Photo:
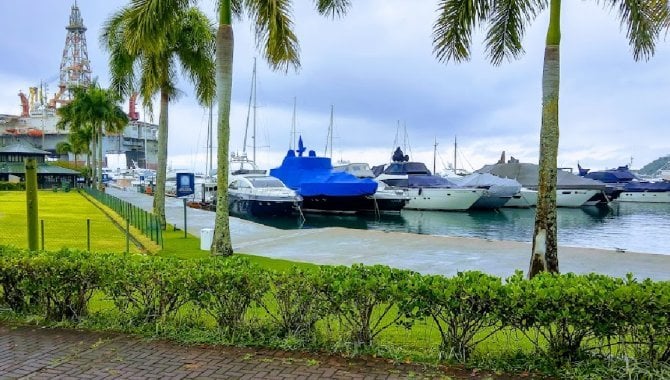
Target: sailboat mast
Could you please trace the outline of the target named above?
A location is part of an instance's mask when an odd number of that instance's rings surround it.
[[[213,105],[210,105],[209,110],[208,122],[207,141],[207,147],[206,168],[206,178],[210,178],[213,167],[213,127]]]
[[[252,132],[253,154],[252,159],[255,164],[256,162],[256,113],[257,109],[256,98],[256,59],[254,56],[254,62],[252,76],[252,83],[253,105],[253,128]]]
[[[333,146],[333,105],[331,105],[330,121],[327,138],[326,147],[324,152],[324,156],[329,156],[332,160]],[[328,151],[330,147],[330,155],[328,155]]]
[[[455,134],[454,143],[454,175],[458,174],[457,173],[457,138]]]
[[[433,163],[433,174],[437,173],[436,172],[436,162],[437,148],[438,144],[435,136],[434,144],[434,148]]]
[[[296,97],[294,97],[293,113],[292,120],[292,127],[290,139],[289,147],[291,150],[295,150],[296,146]]]

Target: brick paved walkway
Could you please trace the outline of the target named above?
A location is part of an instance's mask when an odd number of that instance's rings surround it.
[[[128,335],[61,329],[51,329],[35,327],[16,327],[0,325],[0,379],[234,379],[371,379],[440,378],[452,379],[497,378],[456,369],[428,368],[417,365],[395,365],[386,360],[371,358],[348,359],[336,356],[318,355],[280,351],[222,347],[184,346],[162,341],[148,341]]]

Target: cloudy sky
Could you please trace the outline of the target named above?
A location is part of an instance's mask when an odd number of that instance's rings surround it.
[[[320,18],[313,9],[312,1],[294,1],[295,28],[301,45],[301,70],[297,73],[274,73],[259,56],[257,80],[257,161],[265,168],[277,166],[290,144],[295,99],[297,132],[302,135],[307,147],[323,154],[327,140],[331,104],[334,108],[333,159],[378,164],[389,161],[400,125],[400,137],[406,132],[410,156],[432,167],[434,141],[438,141],[437,171],[453,163],[455,136],[458,140],[458,167],[472,170],[497,160],[503,150],[524,162],[538,162],[542,61],[548,13],[542,14],[530,27],[524,40],[526,54],[519,60],[492,67],[483,52],[481,34],[474,37],[472,61],[460,64],[439,64],[432,53],[432,26],[435,19],[438,0],[357,0],[346,18],[333,20]],[[616,15],[590,1],[563,1],[559,165],[565,167],[583,166],[599,169],[631,163],[635,169],[659,157],[670,154],[670,96],[670,40],[661,40],[654,58],[647,62],[635,62]],[[18,92],[46,80],[55,91],[72,0],[34,0],[29,2],[3,1],[0,29],[0,113],[19,114]],[[195,103],[189,82],[181,81],[182,96],[170,109],[169,157],[173,168],[204,169],[207,111]],[[250,90],[253,57],[258,56],[247,19],[234,24],[235,42],[231,151],[241,151]],[[92,69],[101,84],[108,85],[107,55],[98,42],[102,22],[127,1],[121,0],[78,0],[84,21]],[[213,1],[203,0],[198,3],[214,20]]]

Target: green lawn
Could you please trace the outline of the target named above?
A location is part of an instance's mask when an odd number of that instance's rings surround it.
[[[68,192],[38,191],[38,216],[44,225],[44,250],[57,250],[65,247],[79,249],[87,249],[87,220],[90,220],[90,242],[92,251],[107,252],[124,252],[126,248],[126,238],[124,233],[99,209],[80,194],[75,191]],[[27,225],[25,192],[9,192],[1,191],[0,199],[0,245],[11,245],[22,248],[27,248]],[[138,253],[139,249],[131,244],[130,253]],[[42,243],[40,234],[40,249]]]
[[[40,191],[38,195],[39,199],[39,219],[44,221],[44,249],[49,250],[56,250],[64,247],[80,249],[87,249],[87,219],[91,220],[91,250],[102,252],[124,252],[126,248],[125,234],[97,207],[76,191],[67,192]],[[27,229],[25,192],[0,191],[0,245],[11,245],[22,248],[27,248]],[[169,228],[164,233],[164,248],[157,253],[160,256],[188,259],[208,256],[210,252],[200,250],[200,239],[189,234],[185,239],[183,232]],[[305,268],[314,267],[316,265],[249,255],[245,255],[264,268],[281,270],[296,266]],[[131,244],[131,253],[139,253],[138,248]]]

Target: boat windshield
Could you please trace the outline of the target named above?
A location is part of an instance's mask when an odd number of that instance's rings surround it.
[[[255,188],[283,188],[284,184],[278,179],[273,177],[260,177],[256,178],[248,178],[249,180]]]

